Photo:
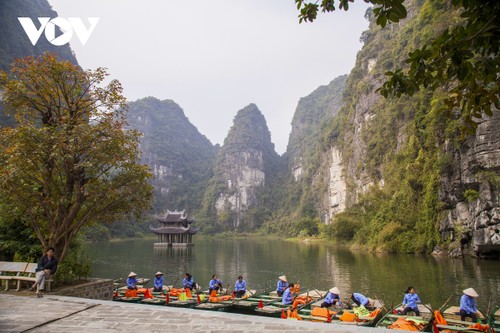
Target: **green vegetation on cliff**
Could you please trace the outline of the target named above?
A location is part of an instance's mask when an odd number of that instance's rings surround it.
[[[435,1],[413,1],[407,5],[411,17],[399,27],[380,28],[372,22],[370,31],[366,35],[366,45],[358,55],[357,63],[350,76],[346,88],[347,95],[346,104],[332,124],[331,130],[332,144],[342,149],[346,170],[356,170],[356,174],[346,174],[349,194],[357,196],[357,203],[342,213],[335,216],[328,232],[331,236],[339,241],[353,241],[373,249],[407,253],[430,252],[439,241],[438,223],[443,206],[438,197],[440,183],[453,158],[445,149],[446,146],[460,146],[459,116],[448,117],[442,111],[446,92],[443,88],[422,90],[410,97],[402,97],[398,99],[385,99],[376,97],[378,85],[385,72],[403,65],[407,53],[427,43],[442,30],[458,22],[458,12],[453,10],[449,4]],[[362,144],[367,149],[364,157],[356,156],[353,145],[357,125],[355,120],[357,109],[364,98],[375,101],[369,108],[370,119],[363,121]],[[367,175],[374,185],[363,193],[353,185],[361,174]],[[367,65],[371,60],[374,65],[370,70]]]

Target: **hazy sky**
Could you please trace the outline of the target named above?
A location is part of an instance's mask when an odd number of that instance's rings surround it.
[[[185,1],[157,0],[48,0],[60,17],[80,17],[88,27],[87,17],[99,17],[100,21],[84,47],[75,36],[70,44],[83,68],[107,67],[112,77],[121,81],[126,99],[133,100],[148,96],[173,100],[180,105],[191,122],[213,143],[222,144],[237,112],[250,103],[255,103],[264,114],[277,150],[281,154],[286,150],[292,117],[299,99],[309,94],[319,86],[327,84],[337,76],[349,73],[354,64],[357,51],[362,47],[358,37],[369,26],[364,16],[367,5],[362,0],[352,4],[348,12],[340,11],[322,15],[313,23],[298,23],[298,13],[293,0],[222,0],[218,1],[196,0]]]

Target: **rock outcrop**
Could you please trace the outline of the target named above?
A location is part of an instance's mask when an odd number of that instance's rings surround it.
[[[440,190],[440,199],[446,206],[445,216],[438,226],[443,241],[449,240],[453,241],[458,240],[461,246],[453,255],[462,255],[466,249],[475,256],[497,256],[500,251],[500,148],[500,112],[496,112],[490,117],[482,121],[477,129],[476,135],[468,139],[458,148],[451,146],[446,147],[448,154],[453,157],[453,166],[443,178]]]
[[[251,207],[256,207],[259,201],[259,190],[264,188],[276,170],[276,166],[279,162],[279,158],[274,149],[269,131],[264,117],[255,104],[250,104],[238,112],[234,119],[234,122],[219,152],[213,168],[214,172],[213,182],[217,184],[214,203],[218,222],[222,227],[238,230],[252,230],[260,221],[253,219],[244,219],[246,213]]]
[[[154,177],[152,181],[154,188],[154,210],[159,211],[182,209],[196,210],[201,207],[202,194],[211,176],[210,168],[215,158],[216,149],[204,135],[200,134],[196,128],[185,115],[182,109],[173,100],[165,100],[161,101],[152,97],[148,97],[130,103],[128,116],[130,127],[139,130],[143,135],[139,146],[142,152],[141,162],[148,165]]]

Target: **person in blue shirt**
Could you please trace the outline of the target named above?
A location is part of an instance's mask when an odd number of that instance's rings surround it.
[[[292,282],[286,289],[283,293],[282,298],[282,304],[284,305],[288,305],[292,304],[293,300],[292,289],[294,288],[294,284]]]
[[[474,323],[477,321],[477,316],[476,314],[477,310],[475,300],[479,295],[477,293],[473,288],[469,288],[464,290],[460,300],[460,312],[461,320],[464,321],[466,317],[470,317]]]
[[[277,289],[276,289],[278,296],[283,296],[283,294],[287,287],[289,286],[285,275],[281,276],[279,276],[278,279],[279,279],[277,283]]]
[[[217,279],[217,276],[215,275],[213,275],[212,278],[209,283],[209,292],[210,294],[213,290],[218,291],[219,289],[222,290],[222,280]]]
[[[183,283],[183,288],[192,290],[195,288],[196,284],[194,281],[193,277],[188,273],[186,273],[182,283]]]
[[[369,307],[370,305],[368,298],[362,294],[358,293],[353,293],[351,297],[352,301],[359,306],[363,305],[365,307]]]
[[[240,297],[242,297],[246,292],[246,282],[241,275],[239,275],[237,280],[236,280],[234,289],[235,293],[235,296]]]
[[[161,292],[163,289],[164,280],[163,273],[159,271],[155,274],[154,281],[154,287],[153,291],[156,292]]]
[[[136,278],[137,274],[133,272],[130,272],[126,281],[127,286],[128,290],[137,290],[137,280]]]
[[[338,303],[339,306],[341,304],[340,297],[340,292],[338,288],[336,287],[332,287],[334,288],[331,288],[321,304],[321,308],[328,307],[329,307]]]
[[[403,311],[403,315],[405,315],[412,311],[414,312],[416,316],[420,315],[417,303],[421,303],[420,298],[419,300],[418,294],[415,293],[415,289],[414,288],[410,286],[405,293],[405,295],[402,304],[404,310]]]

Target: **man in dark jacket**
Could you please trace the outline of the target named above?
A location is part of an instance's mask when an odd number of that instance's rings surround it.
[[[54,248],[52,247],[47,250],[46,254],[41,257],[38,262],[38,265],[36,269],[36,283],[32,286],[30,290],[35,290],[36,287],[36,293],[38,297],[42,297],[41,290],[44,290],[45,279],[47,279],[56,272],[58,263],[57,259],[54,256]]]

